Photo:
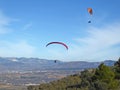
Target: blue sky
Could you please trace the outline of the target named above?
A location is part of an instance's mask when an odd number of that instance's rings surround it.
[[[52,60],[56,59],[64,61],[84,61],[102,61],[107,59],[111,59],[116,60],[119,58],[120,54],[120,9],[119,11],[120,5],[120,0],[18,0],[0,0],[0,56],[3,57],[35,57],[47,59],[52,59]],[[62,45],[51,45],[47,47],[45,47],[47,43],[51,42],[54,41],[58,41],[63,42],[67,44],[70,50],[66,50]],[[87,8],[89,8],[90,6],[93,10],[93,14],[92,16],[87,12]],[[92,23],[87,23],[90,19]]]

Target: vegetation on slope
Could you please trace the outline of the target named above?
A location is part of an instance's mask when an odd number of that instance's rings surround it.
[[[28,86],[28,90],[119,90],[120,86],[120,57],[117,62],[111,67],[104,65],[104,63],[102,63],[98,66],[99,67],[95,69],[91,69],[83,71],[82,70],[81,74],[77,74],[69,76],[60,80],[55,81],[45,84],[41,84],[37,86]]]

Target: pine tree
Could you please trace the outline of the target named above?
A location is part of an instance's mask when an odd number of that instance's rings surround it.
[[[120,57],[118,60],[114,65],[115,78],[120,80]]]
[[[110,69],[111,68],[105,65],[104,65],[104,63],[100,64],[99,66],[98,69],[96,69],[95,75],[93,76],[93,79],[95,83],[97,81],[97,84],[95,84],[96,86],[100,86],[100,83],[101,83],[102,86],[102,83],[106,85],[106,87],[105,88],[108,88],[107,90],[113,90],[118,87],[118,81],[117,80],[115,80],[115,75],[114,72]],[[103,90],[105,90],[104,88]],[[99,84],[99,85],[96,85]],[[98,87],[101,88],[101,87]],[[99,82],[101,82],[99,83]],[[98,89],[99,90],[99,89]]]
[[[118,60],[114,65],[115,66],[120,67],[120,56]]]

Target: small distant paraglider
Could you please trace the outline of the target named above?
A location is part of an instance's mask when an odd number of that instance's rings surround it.
[[[87,8],[88,13],[91,15],[93,15],[93,11],[92,8]],[[88,23],[91,23],[91,20],[89,20]]]
[[[58,44],[63,45],[68,51],[68,47],[65,43],[61,42],[51,42],[47,44],[46,47],[51,44]],[[54,60],[54,63],[57,63],[57,60]]]
[[[68,51],[68,47],[65,43],[61,42],[51,42],[47,44],[46,47],[51,44],[58,44],[63,45]]]

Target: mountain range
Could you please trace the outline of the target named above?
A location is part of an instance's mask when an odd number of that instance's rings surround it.
[[[82,70],[89,68],[94,68],[99,67],[97,66],[101,63],[104,63],[109,66],[110,66],[114,65],[115,61],[113,60],[106,60],[102,62],[95,62],[79,61],[75,61],[65,62],[58,60],[57,60],[55,64],[54,60],[41,59],[37,58],[29,58],[23,57],[19,58],[15,57],[0,57],[0,70],[1,72],[12,71],[19,71],[34,70],[79,70],[77,69]]]

